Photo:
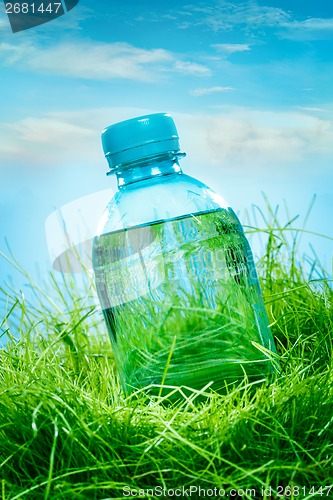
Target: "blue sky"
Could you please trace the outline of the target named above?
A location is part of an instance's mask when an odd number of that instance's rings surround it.
[[[240,214],[253,203],[264,205],[261,191],[265,192],[273,205],[286,203],[292,215],[305,215],[313,195],[318,195],[307,228],[332,236],[333,192],[333,8],[327,0],[309,1],[216,1],[193,2],[174,0],[168,2],[80,0],[80,4],[64,16],[37,28],[12,34],[2,3],[0,11],[0,249],[6,253],[5,236],[19,262],[33,275],[37,265],[43,272],[50,268],[44,227],[46,218],[54,209],[79,198],[115,185],[114,180],[106,177],[107,166],[100,145],[100,131],[111,123],[150,112],[168,111],[174,117],[187,158],[182,163],[185,172],[207,183],[224,196]],[[318,253],[331,266],[333,242],[327,239],[310,238]],[[12,268],[1,259],[0,280],[6,280],[10,274],[19,280]]]

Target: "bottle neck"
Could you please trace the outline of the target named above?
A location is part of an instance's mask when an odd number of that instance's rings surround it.
[[[147,158],[143,158],[134,162],[118,165],[111,173],[115,173],[117,178],[118,188],[121,189],[128,187],[128,186],[135,187],[134,184],[144,180],[146,180],[174,174],[179,174],[183,173],[179,164],[179,159],[186,155],[183,153],[169,153]]]

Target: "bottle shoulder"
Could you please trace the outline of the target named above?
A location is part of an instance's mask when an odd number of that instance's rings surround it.
[[[120,189],[109,202],[104,213],[98,229],[99,234],[162,220],[168,220],[189,214],[217,210],[223,208],[227,210],[228,206],[224,199],[199,180],[182,173],[167,176],[157,179],[149,179],[149,182],[143,181],[134,186]]]

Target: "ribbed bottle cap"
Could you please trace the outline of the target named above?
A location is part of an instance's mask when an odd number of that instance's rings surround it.
[[[102,142],[104,153],[108,161],[110,169],[114,170],[118,165],[138,160],[147,157],[164,153],[169,151],[176,152],[180,152],[178,133],[173,120],[169,114],[165,113],[156,113],[135,118],[114,124],[104,129],[102,133]]]

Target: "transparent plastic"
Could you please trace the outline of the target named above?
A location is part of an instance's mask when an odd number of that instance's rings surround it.
[[[239,381],[246,375],[250,379],[261,378],[274,370],[271,353],[275,353],[274,342],[269,329],[266,312],[250,247],[237,216],[221,197],[204,184],[182,172],[178,161],[184,154],[172,151],[121,165],[114,169],[119,189],[106,208],[93,247],[93,265],[97,290],[123,388],[126,395],[139,388],[149,387],[151,392],[160,393],[160,386],[186,386],[199,390],[210,383],[212,388],[220,392],[227,384]]]

